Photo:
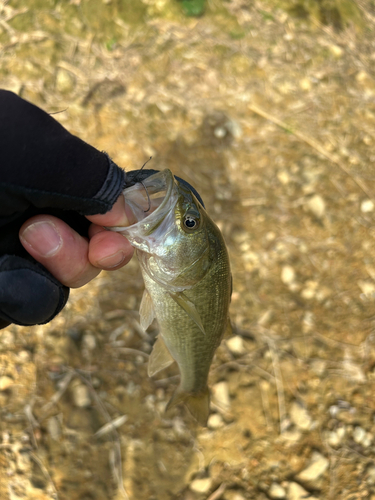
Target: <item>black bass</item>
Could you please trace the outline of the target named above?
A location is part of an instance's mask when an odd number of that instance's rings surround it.
[[[228,311],[231,294],[231,275],[228,253],[221,233],[186,182],[176,180],[170,170],[165,170],[145,178],[142,182],[124,190],[125,201],[131,208],[138,222],[127,228],[108,228],[122,233],[136,249],[145,284],[145,289],[140,308],[141,325],[146,330],[156,316],[161,330],[149,359],[148,374],[152,376],[176,361],[181,375],[180,384],[168,404],[167,409],[182,401],[200,424],[206,425],[209,413],[209,393],[207,382],[210,366],[215,352],[228,325]]]

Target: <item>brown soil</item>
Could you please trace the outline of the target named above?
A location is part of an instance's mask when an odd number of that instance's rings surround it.
[[[208,0],[205,13],[201,18],[186,18],[178,0],[82,0],[0,2],[0,86],[16,92],[54,115],[69,130],[108,154],[126,170],[137,168],[152,154],[152,168],[167,167],[197,187],[211,216],[220,225],[228,245],[233,269],[234,289],[231,312],[235,340],[226,339],[219,348],[210,375],[213,399],[208,429],[198,428],[182,407],[165,416],[164,408],[179,379],[174,366],[154,380],[147,377],[147,357],[157,332],[157,323],[145,334],[139,326],[138,309],[144,286],[136,260],[118,272],[106,273],[72,294],[66,309],[48,325],[25,328],[11,326],[0,333],[0,479],[0,499],[131,500],[242,500],[275,498],[298,499],[375,499],[375,372],[374,335],[375,313],[375,70],[375,6],[373,0],[321,2],[317,11],[309,1],[279,2],[268,0]],[[122,424],[99,436],[95,433],[111,420]]]

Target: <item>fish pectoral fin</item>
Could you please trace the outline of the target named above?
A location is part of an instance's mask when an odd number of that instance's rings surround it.
[[[198,393],[189,393],[184,391],[180,388],[177,389],[168,403],[166,408],[166,412],[173,407],[182,402],[187,408],[193,417],[197,420],[199,424],[203,426],[207,426],[207,422],[209,414],[210,394],[207,386],[204,390]]]
[[[151,297],[147,290],[145,288],[142,298],[139,311],[140,317],[140,322],[141,326],[145,331],[149,327],[155,317],[155,313]]]
[[[200,329],[205,336],[206,333],[199,314],[194,304],[181,292],[169,292],[169,294],[174,301],[180,306],[197,325]]]
[[[169,366],[175,361],[171,355],[163,340],[160,334],[154,345],[149,359],[148,366],[148,376],[151,377],[156,374],[160,371]]]

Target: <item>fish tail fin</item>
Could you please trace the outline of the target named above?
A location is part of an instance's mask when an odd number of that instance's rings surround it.
[[[174,393],[171,398],[167,405],[166,410],[167,411],[173,407],[180,403],[184,403],[187,408],[192,415],[202,426],[206,426],[209,414],[210,396],[208,386],[202,391],[198,393],[190,393],[184,391],[179,387]]]

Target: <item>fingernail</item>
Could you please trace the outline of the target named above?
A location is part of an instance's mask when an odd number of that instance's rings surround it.
[[[125,259],[125,254],[121,251],[119,251],[114,254],[110,256],[104,258],[97,262],[97,266],[104,269],[111,269],[116,267],[120,265]]]
[[[20,235],[20,239],[35,250],[39,254],[44,257],[54,256],[61,247],[63,242],[60,234],[53,223],[46,221],[42,221],[40,222],[36,222],[27,227]]]

